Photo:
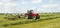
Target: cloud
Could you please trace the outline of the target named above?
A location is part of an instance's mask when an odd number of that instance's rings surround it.
[[[19,12],[14,9],[17,9],[17,4],[15,0],[15,2],[11,2],[11,0],[2,0],[0,3],[0,13],[12,13]]]
[[[0,2],[0,5],[2,5],[2,2]]]
[[[60,6],[59,4],[46,4],[41,6],[43,8],[52,8]]]
[[[60,12],[60,5],[58,4],[45,4],[40,6],[42,7],[37,10],[42,13],[47,12],[45,13],[54,12]]]
[[[19,12],[20,13],[20,12],[25,12],[25,10],[22,9],[26,8],[27,11],[28,9],[33,9],[33,10],[38,11],[40,12],[41,11],[41,12],[49,12],[50,11],[51,12],[51,10],[53,10],[56,11],[57,10],[58,11],[60,9],[60,5],[59,4],[57,4],[58,1],[57,0],[48,0],[48,2],[47,3],[45,3],[47,0],[44,2],[42,0],[28,0],[28,1],[27,0],[20,0],[18,1],[18,0],[2,0],[0,1],[0,12],[5,12],[5,13],[8,12],[8,13],[18,13]],[[36,9],[36,8],[40,8],[40,9]],[[49,9],[49,8],[52,8],[52,9]],[[19,2],[18,4],[17,2]],[[42,4],[40,4],[41,2]],[[55,10],[55,9],[57,9]],[[56,1],[57,1],[57,2]],[[42,2],[43,2],[43,3]],[[49,2],[50,2],[50,3]],[[55,2],[55,3],[54,2]],[[54,4],[53,4],[54,3]],[[26,5],[25,4],[26,4]],[[21,10],[20,10],[21,9]],[[48,11],[47,11],[48,10]]]
[[[51,4],[56,3],[60,3],[60,0],[49,0],[48,3],[53,3]]]
[[[17,1],[19,0],[0,0],[3,2],[12,2]]]
[[[33,1],[31,2],[36,4],[37,3],[41,3],[43,1],[41,0],[31,0]]]
[[[22,5],[27,4],[29,3],[25,1],[22,1],[21,4],[24,4]]]
[[[3,5],[8,6],[16,6],[18,4],[12,3],[6,3]]]

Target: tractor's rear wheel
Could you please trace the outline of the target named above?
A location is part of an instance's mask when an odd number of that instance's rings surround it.
[[[33,19],[33,16],[28,16],[28,19]]]

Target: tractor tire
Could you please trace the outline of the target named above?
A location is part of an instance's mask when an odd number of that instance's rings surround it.
[[[40,19],[40,18],[39,14],[37,17],[36,15],[36,19]]]
[[[33,16],[28,16],[28,19],[33,19]]]

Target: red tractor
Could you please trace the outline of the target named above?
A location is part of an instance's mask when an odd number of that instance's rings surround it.
[[[25,17],[27,17],[29,19],[36,19],[34,20],[39,19],[40,19],[40,15],[38,13],[34,13],[33,10],[28,10],[26,14],[25,13]]]

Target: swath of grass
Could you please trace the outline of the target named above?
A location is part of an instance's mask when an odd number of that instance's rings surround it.
[[[49,20],[53,19],[60,18],[60,17],[48,17],[50,18],[42,19],[41,19],[37,21],[32,21],[34,20],[30,21],[24,21],[20,22],[22,21],[19,22],[7,24],[3,24],[3,26],[8,27],[6,26],[17,25],[25,24],[32,23],[40,21]]]
[[[14,26],[10,26],[7,28],[60,28],[60,24],[59,26],[60,22],[60,19],[58,18],[51,20],[46,20],[41,22],[37,22],[28,24],[18,25]]]

